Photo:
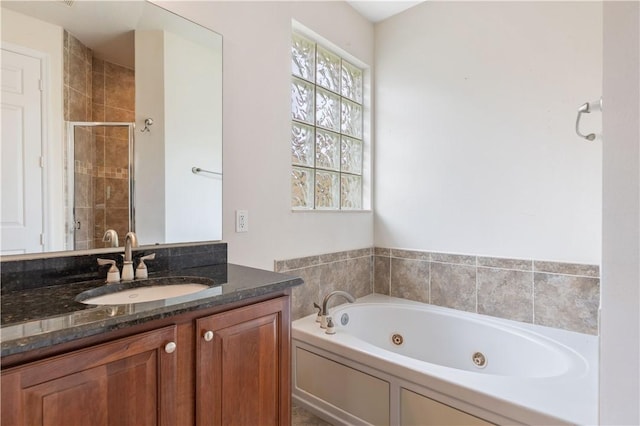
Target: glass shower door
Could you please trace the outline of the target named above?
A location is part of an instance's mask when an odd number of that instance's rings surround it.
[[[67,167],[68,191],[67,211],[68,233],[67,245],[69,249],[77,250],[110,247],[113,243],[103,241],[105,232],[110,229],[115,230],[119,236],[124,236],[129,230],[134,230],[133,211],[133,123],[77,122],[69,122],[67,130],[69,138]]]

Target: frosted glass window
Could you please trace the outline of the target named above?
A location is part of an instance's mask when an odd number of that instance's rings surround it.
[[[317,72],[316,83],[321,86],[326,88],[334,92],[339,93],[340,89],[341,73],[341,58],[338,56],[319,46],[317,47]]]
[[[292,127],[292,133],[291,138],[292,164],[314,167],[314,158],[315,128],[301,123],[293,122]]]
[[[341,177],[341,209],[362,209],[362,180],[361,176],[342,174]]]
[[[322,46],[306,36],[294,33],[292,37],[292,109],[291,155],[292,173],[291,177],[292,205],[293,209],[352,210],[362,210],[362,183],[364,142],[363,137],[363,90],[364,70],[334,52],[330,46]]]
[[[344,60],[342,61],[341,86],[341,92],[342,96],[346,97],[358,103],[362,104],[363,100],[363,75],[362,70]]]
[[[340,174],[335,172],[330,172],[318,170],[316,172],[316,189],[315,187],[316,205],[316,209],[338,209],[340,205]]]
[[[314,176],[313,169],[302,168],[298,167],[293,167],[292,170],[291,180],[292,188],[292,207],[300,209],[310,209],[314,208]]]
[[[314,98],[314,85],[298,79],[294,79],[292,83],[292,119],[313,124],[314,120],[315,105]]]
[[[361,139],[359,140],[347,137],[343,137],[341,147],[341,171],[361,175],[362,173],[363,147]]]
[[[340,135],[336,133],[325,131],[321,129],[317,129],[316,136],[316,168],[330,169],[331,170],[340,171],[341,152],[340,139]]]
[[[355,103],[345,100],[342,103],[342,108],[341,127],[342,133],[358,138],[362,138],[362,107]]]
[[[340,98],[339,96],[321,88],[317,88],[316,95],[316,125],[325,128],[336,131],[340,131],[341,122],[340,111],[341,113],[340,102]]]
[[[292,56],[292,74],[303,79],[313,82],[315,77],[315,43],[308,40],[293,33]]]

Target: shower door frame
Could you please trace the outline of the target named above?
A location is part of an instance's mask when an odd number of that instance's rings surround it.
[[[75,210],[75,149],[74,145],[75,137],[74,127],[124,127],[128,128],[128,165],[129,187],[129,207],[128,211],[129,221],[129,231],[135,231],[135,214],[134,195],[135,187],[134,170],[135,172],[134,162],[135,122],[95,122],[73,121],[65,121],[66,141],[66,157],[65,162],[67,166],[66,175],[66,202],[67,210],[65,215],[66,217],[66,235],[65,242],[67,250],[75,250],[75,233],[76,229]]]

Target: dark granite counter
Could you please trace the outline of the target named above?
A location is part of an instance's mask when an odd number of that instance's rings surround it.
[[[123,328],[200,309],[217,306],[265,295],[302,284],[302,278],[226,263],[217,265],[186,268],[156,275],[161,277],[172,276],[202,277],[212,279],[213,283],[209,288],[193,294],[158,301],[121,305],[87,305],[76,301],[77,295],[85,291],[104,286],[104,279],[3,292],[0,302],[1,326],[0,330],[1,356],[13,355]]]

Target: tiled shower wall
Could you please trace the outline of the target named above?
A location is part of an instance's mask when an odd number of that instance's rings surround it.
[[[76,127],[74,169],[74,191],[76,220],[82,224],[75,234],[75,249],[84,249],[106,247],[101,238],[108,227],[114,229],[122,236],[129,230],[128,134],[126,128]],[[133,70],[94,57],[93,52],[65,30],[64,35],[64,116],[66,121],[97,122],[133,122],[135,118],[135,76]]]
[[[64,33],[63,55],[64,61],[64,119],[68,121],[92,121],[91,104],[92,95],[91,78],[91,64],[92,52],[78,40],[65,30]],[[92,230],[94,225],[92,179],[92,164],[94,155],[93,136],[90,128],[78,128],[75,135],[74,178],[74,198],[75,220],[81,224],[80,228],[75,232],[75,248],[80,249],[94,248],[91,242],[93,238]]]
[[[293,319],[313,313],[312,303],[334,289],[350,290],[357,298],[373,292],[481,314],[597,335],[597,320],[600,291],[599,266],[519,259],[511,259],[382,248],[373,248],[276,262],[276,270],[300,276],[305,280],[305,285],[296,288],[292,297]],[[365,268],[367,250],[371,250],[370,261],[370,275],[367,280]],[[349,258],[360,259],[357,264]]]
[[[94,247],[103,247],[102,237],[107,229],[114,229],[120,236],[124,236],[130,228],[129,221],[129,150],[128,129],[124,127],[98,127],[94,129],[96,153],[93,181],[94,199]],[[92,112],[94,121],[105,122],[135,122],[135,74],[133,70],[94,57],[92,63]]]

